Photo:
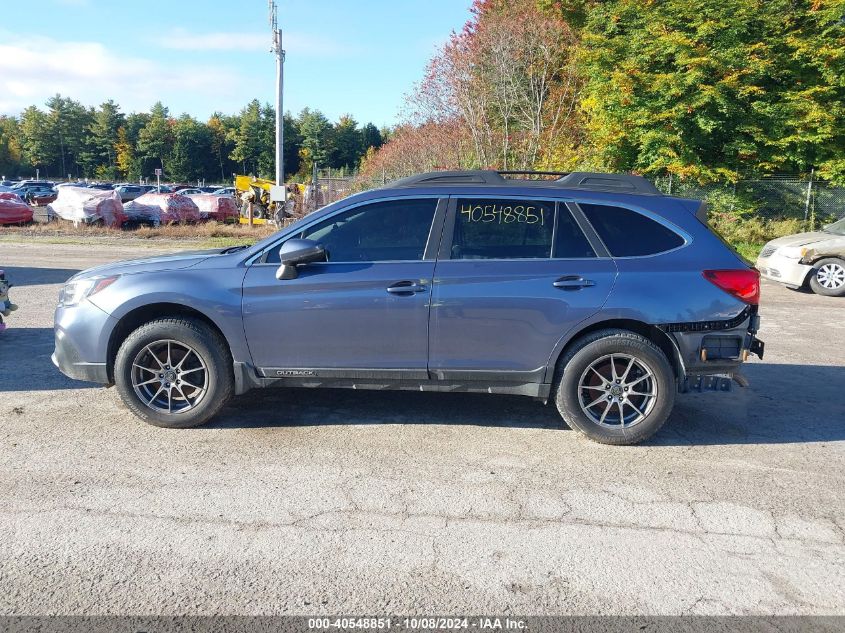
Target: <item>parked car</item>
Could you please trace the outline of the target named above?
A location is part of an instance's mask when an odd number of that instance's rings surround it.
[[[236,190],[234,187],[225,187],[223,188],[215,189],[211,194],[215,195],[235,196]]]
[[[22,180],[12,185],[12,188],[16,190],[21,189],[27,187],[34,187],[53,188],[55,184],[54,182],[45,180]]]
[[[819,231],[801,233],[772,240],[764,246],[757,260],[757,267],[763,277],[784,284],[788,287],[795,289],[808,285],[816,294],[828,296],[845,296],[845,218],[827,225]]]
[[[87,186],[88,188],[102,190],[113,190],[114,186],[112,183],[89,183]]]
[[[193,195],[200,195],[205,193],[201,189],[197,188],[183,188],[175,191],[175,193],[182,195],[188,196]]]
[[[57,193],[51,185],[36,184],[32,184],[14,188],[12,191],[23,199],[29,204],[39,206],[48,204],[57,199]]]
[[[122,202],[127,202],[133,200],[146,193],[147,193],[147,189],[139,185],[127,184],[115,185],[114,189],[120,196]]]
[[[424,173],[333,203],[252,246],[171,255],[103,266],[77,274],[64,286],[55,315],[55,364],[69,377],[117,386],[124,403],[140,418],[160,427],[192,427],[210,420],[231,396],[256,387],[336,387],[514,394],[553,401],[565,422],[596,441],[630,445],[652,436],[670,415],[677,391],[727,390],[748,354],[764,355],[758,338],[759,275],[709,229],[701,202],[661,195],[647,180],[630,175],[574,173],[553,181],[509,179],[494,171]]]

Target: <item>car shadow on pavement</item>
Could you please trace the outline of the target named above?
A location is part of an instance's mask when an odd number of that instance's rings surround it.
[[[530,428],[566,428],[553,405],[545,407],[539,402],[525,397],[459,393],[440,393],[409,391],[386,391],[339,389],[318,389],[291,388],[252,391],[236,398],[212,421],[208,428],[257,428],[262,427],[401,424],[432,424]]]
[[[4,270],[8,281],[10,281],[13,287],[18,286],[28,286],[52,284],[62,284],[81,270],[77,269],[47,268],[21,267],[14,267],[4,266],[0,261],[0,270]],[[14,296],[14,290],[12,290],[11,295]]]
[[[73,380],[65,376],[52,364],[51,357],[54,347],[54,334],[52,328],[16,328],[13,317],[7,320],[8,328],[0,333],[0,393],[12,391],[38,391],[97,388],[101,385]]]
[[[729,393],[687,394],[677,396],[674,411],[661,431],[645,444],[653,446],[678,446],[826,442],[845,440],[845,399],[841,394],[845,381],[845,367],[754,363],[744,369],[752,385],[747,389],[736,387]],[[401,392],[352,390],[269,389],[252,391],[236,398],[204,429],[399,424],[434,424],[524,428],[565,429],[553,403],[546,406],[528,398],[479,394]]]

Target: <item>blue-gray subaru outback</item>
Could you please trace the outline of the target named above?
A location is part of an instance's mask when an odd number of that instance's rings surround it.
[[[759,275],[708,228],[702,202],[665,196],[642,177],[613,174],[574,173],[547,180],[507,172],[467,171],[421,174],[331,204],[253,246],[185,253],[112,264],[78,273],[63,287],[55,317],[55,364],[69,377],[117,386],[126,405],[143,420],[162,427],[192,427],[209,421],[233,395],[268,386],[331,387],[516,394],[554,401],[564,421],[592,439],[607,444],[634,444],[659,430],[672,409],[676,392],[728,390],[750,352],[762,357],[763,345],[755,336],[758,328]]]

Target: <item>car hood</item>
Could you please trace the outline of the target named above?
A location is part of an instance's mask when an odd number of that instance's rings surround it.
[[[819,242],[830,240],[839,237],[833,234],[820,231],[814,231],[795,234],[771,240],[768,245],[776,247],[793,246],[805,246]]]
[[[188,268],[194,266],[211,257],[220,256],[227,249],[219,248],[206,250],[186,251],[170,254],[121,261],[94,267],[83,271],[70,278],[73,280],[101,276],[155,272]]]

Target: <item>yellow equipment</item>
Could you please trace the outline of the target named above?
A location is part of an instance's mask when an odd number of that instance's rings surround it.
[[[267,221],[276,219],[278,213],[283,211],[284,203],[271,201],[271,188],[275,186],[275,181],[244,175],[235,175],[236,198],[239,202],[241,218],[248,218],[250,203],[252,207],[253,219],[262,221],[257,223],[263,223]]]

